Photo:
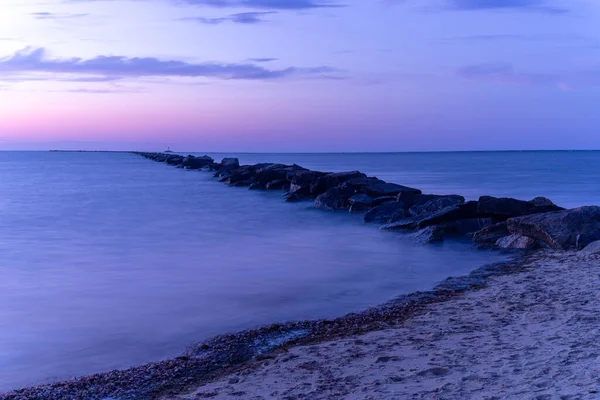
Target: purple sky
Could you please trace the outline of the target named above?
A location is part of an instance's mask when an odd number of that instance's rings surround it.
[[[394,151],[530,149],[600,149],[600,2],[596,0],[101,0],[1,0],[0,5],[0,149],[163,149],[168,146],[181,151]]]

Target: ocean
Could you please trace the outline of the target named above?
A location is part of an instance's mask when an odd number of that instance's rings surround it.
[[[428,289],[447,277],[463,275],[480,266],[506,258],[498,252],[472,250],[468,240],[423,246],[398,233],[379,231],[376,225],[362,223],[361,215],[315,210],[310,203],[284,203],[280,193],[231,188],[212,179],[209,173],[176,169],[126,153],[0,152],[0,391],[161,360],[181,354],[189,344],[220,334],[282,321],[336,317],[382,303],[402,294]],[[565,208],[600,203],[600,152],[464,152],[452,153],[316,154],[209,154],[217,160],[226,156],[239,156],[241,163],[280,162],[326,171],[358,170],[391,182],[416,187],[427,193],[464,195],[468,200],[483,195],[506,196],[527,199],[544,195]]]

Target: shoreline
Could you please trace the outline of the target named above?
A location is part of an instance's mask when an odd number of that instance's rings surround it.
[[[565,399],[590,400],[600,398],[600,332],[598,328],[600,305],[598,294],[600,288],[599,255],[543,250],[531,255],[528,267],[513,275],[498,275],[490,277],[489,284],[453,297],[447,301],[430,303],[403,323],[375,331],[318,343],[305,344],[284,349],[264,359],[258,359],[229,375],[197,387],[181,395],[166,394],[159,400],[189,400],[202,398],[225,399],[351,399],[355,400],[420,399],[472,400],[487,399]]]
[[[465,276],[448,278],[429,291],[407,294],[381,305],[333,319],[294,322],[269,325],[256,329],[218,336],[193,346],[180,357],[118,371],[112,371],[66,381],[31,387],[0,394],[0,400],[59,399],[166,399],[183,393],[241,370],[260,360],[270,360],[279,352],[294,347],[318,344],[400,327],[407,321],[420,315],[430,306],[453,301],[464,294],[484,289],[492,278],[524,272],[532,268],[549,250],[533,250],[541,247],[560,247],[563,252],[557,253],[566,258],[576,255],[572,250],[580,250],[581,233],[574,237],[571,233],[580,231],[586,234],[585,241],[593,244],[596,232],[587,223],[597,217],[593,212],[574,210],[586,220],[584,226],[568,224],[569,235],[564,241],[562,233],[532,231],[527,219],[573,212],[556,206],[547,199],[539,198],[529,201],[510,199],[483,198],[476,202],[467,202],[458,195],[427,195],[416,189],[387,183],[355,171],[344,173],[325,173],[307,170],[296,165],[261,164],[257,166],[240,166],[237,159],[225,159],[218,164],[211,158],[155,153],[135,153],[176,167],[195,170],[210,170],[222,181],[234,186],[248,186],[252,189],[269,190],[284,190],[288,201],[312,200],[321,208],[332,210],[352,210],[368,214],[383,205],[384,217],[401,215],[385,228],[412,231],[423,244],[468,233],[483,238],[479,247],[532,250],[514,253],[510,261],[483,266]],[[498,245],[500,239],[515,236],[509,231],[511,220],[517,221],[516,228],[529,229],[528,236],[521,236],[504,247]],[[361,195],[360,201],[350,203],[349,199]],[[383,202],[374,205],[373,200]]]
[[[193,345],[182,355],[173,359],[151,363],[122,370],[100,373],[65,381],[46,384],[0,393],[0,400],[72,400],[105,399],[123,400],[144,399],[162,399],[177,395],[245,368],[251,362],[271,358],[273,354],[291,347],[316,344],[381,330],[400,325],[421,312],[429,305],[453,300],[464,293],[484,288],[491,277],[520,273],[530,267],[532,261],[525,255],[516,255],[512,260],[483,266],[464,276],[448,278],[429,291],[409,293],[381,305],[333,319],[302,321],[268,325],[255,329],[221,335]]]

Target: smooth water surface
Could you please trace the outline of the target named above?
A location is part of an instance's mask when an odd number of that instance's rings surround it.
[[[173,357],[191,343],[219,334],[278,321],[333,317],[381,303],[401,294],[429,288],[449,275],[462,275],[481,265],[502,259],[497,253],[472,251],[467,243],[448,242],[438,246],[418,246],[400,234],[379,231],[376,226],[363,223],[360,216],[314,210],[309,203],[283,203],[279,193],[256,192],[217,183],[205,172],[180,170],[127,153],[0,153],[0,391]],[[463,194],[471,198],[482,194],[507,195],[525,198],[546,195],[565,207],[599,202],[600,186],[596,184],[600,165],[600,153],[447,153],[431,154],[239,155],[243,163],[271,161],[301,164],[309,168],[336,171],[357,169],[390,181],[418,187],[427,192]]]

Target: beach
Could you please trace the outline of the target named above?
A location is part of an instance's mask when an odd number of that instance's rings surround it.
[[[527,269],[517,274],[492,277],[485,288],[468,292],[447,301],[431,304],[403,324],[361,335],[278,351],[270,357],[253,362],[240,371],[200,387],[186,395],[162,397],[171,400],[210,398],[217,399],[243,398],[248,399],[550,399],[596,399],[600,397],[600,329],[599,274],[600,256],[546,252],[533,255],[527,262]]]

